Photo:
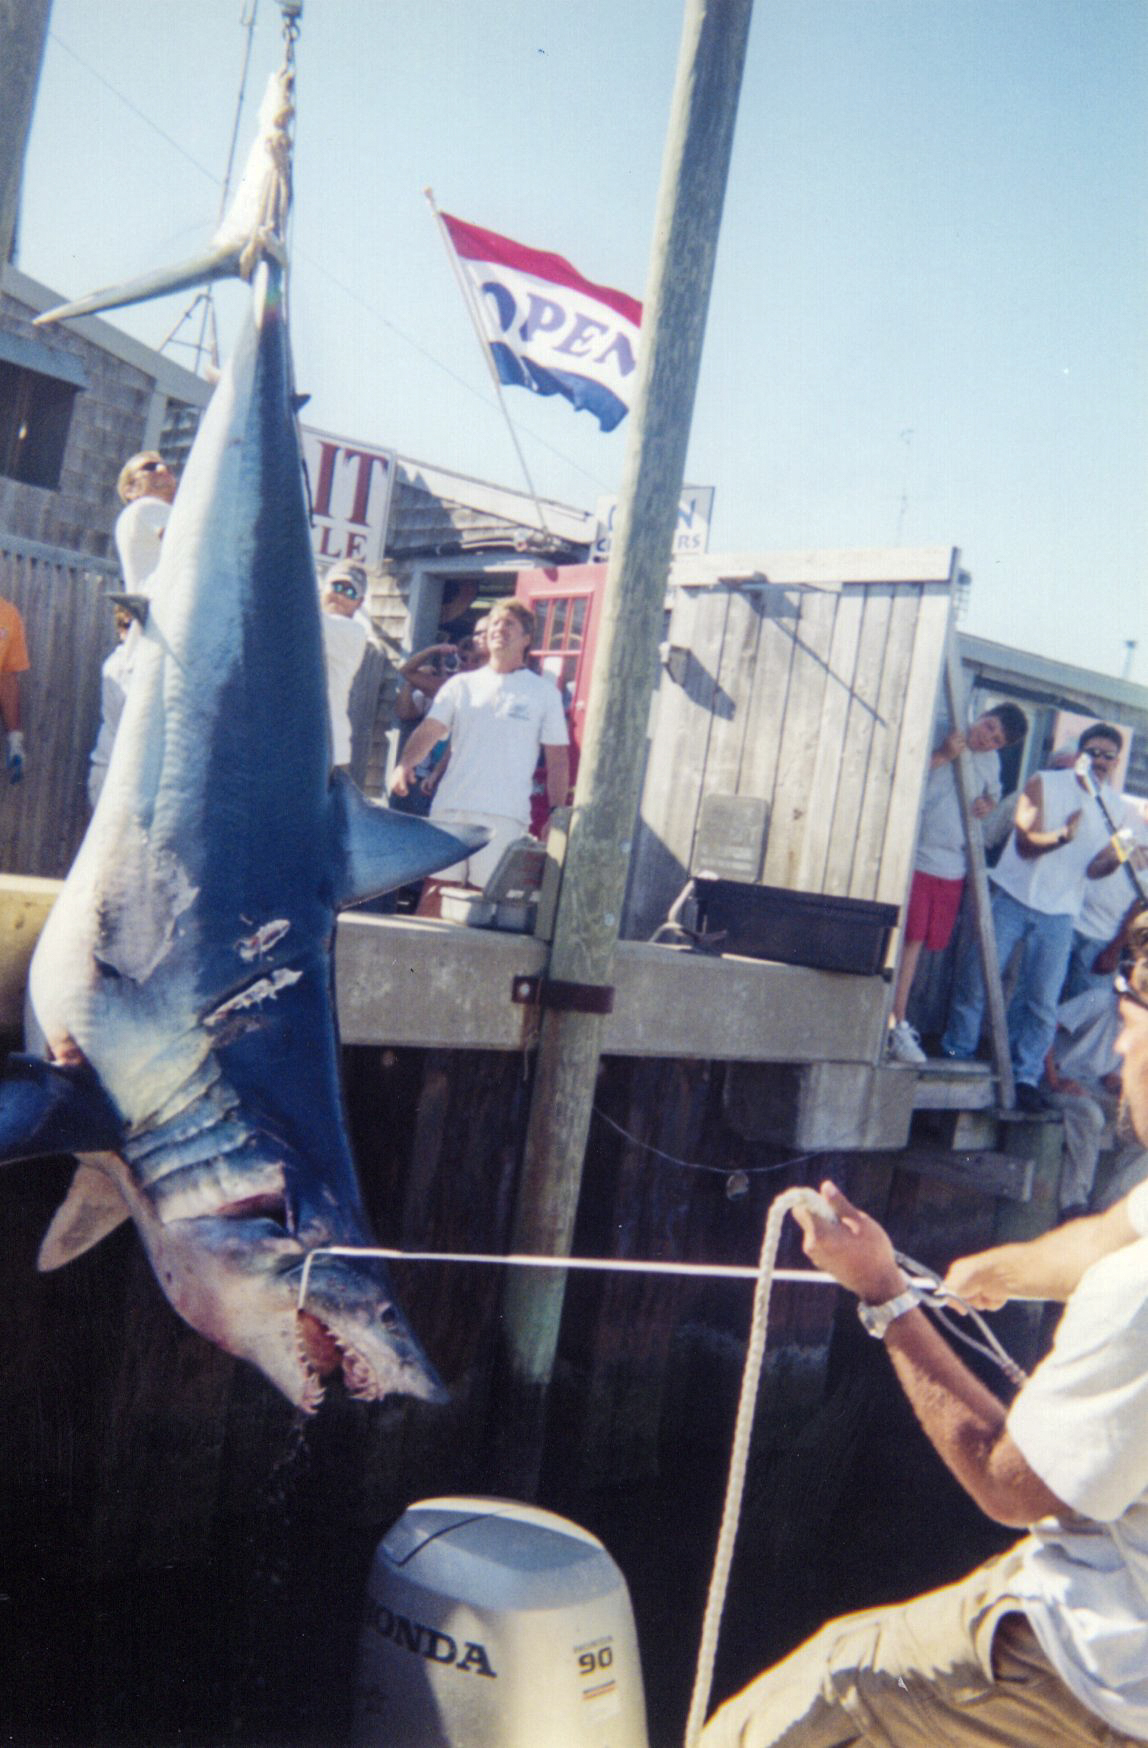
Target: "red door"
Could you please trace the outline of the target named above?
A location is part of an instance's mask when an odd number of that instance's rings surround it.
[[[601,596],[607,570],[606,564],[585,564],[519,572],[515,594],[528,602],[535,616],[536,626],[532,655],[540,671],[553,677],[562,692],[571,740],[571,782],[576,774],[600,612]],[[532,829],[537,832],[546,819],[545,785],[536,780],[532,809]]]

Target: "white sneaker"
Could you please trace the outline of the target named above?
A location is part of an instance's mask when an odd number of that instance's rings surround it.
[[[905,1019],[890,1027],[885,1052],[891,1060],[904,1064],[918,1066],[925,1064],[928,1059],[921,1045],[918,1032]]]

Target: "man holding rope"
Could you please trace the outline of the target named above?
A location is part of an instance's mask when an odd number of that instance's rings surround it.
[[[701,1734],[702,1748],[1025,1748],[1118,1748],[1148,1741],[1148,1182],[1104,1213],[1054,1229],[1031,1243],[1006,1245],[953,1263],[945,1284],[977,1310],[994,1310],[1013,1296],[1067,1301],[1052,1349],[1008,1409],[970,1372],[916,1302],[884,1230],[827,1183],[822,1187],[838,1221],[797,1209],[810,1259],[858,1296],[865,1326],[886,1343],[894,1369],[924,1431],[957,1480],[991,1519],[1029,1531],[1015,1546],[957,1583],[902,1604],[839,1618],[725,1704]],[[1129,928],[1129,956],[1118,981],[1126,1113],[1138,1138],[1148,1145],[1148,911]]]

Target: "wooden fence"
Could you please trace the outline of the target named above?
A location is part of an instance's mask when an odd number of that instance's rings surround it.
[[[909,564],[889,579],[854,580],[844,555],[825,554],[822,573],[808,580],[794,564],[791,582],[780,564],[758,582],[678,589],[671,618],[666,665],[658,697],[631,881],[626,933],[642,937],[657,927],[697,862],[704,803],[710,798],[750,804],[749,817],[765,823],[762,842],[740,846],[748,861],[744,878],[791,890],[901,904],[907,888],[951,606],[950,554],[904,554]]]
[[[119,586],[120,572],[115,563],[4,534],[0,536],[0,595],[15,604],[24,619],[31,668],[22,681],[22,709],[27,749],[27,775],[21,784],[12,787],[0,773],[0,870],[49,877],[65,875],[85,830],[89,814],[86,790],[89,756],[99,728],[101,664],[115,644],[115,628],[108,594]]]

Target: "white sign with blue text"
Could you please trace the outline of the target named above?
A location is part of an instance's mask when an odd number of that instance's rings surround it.
[[[693,487],[685,486],[680,497],[671,552],[672,556],[697,555],[708,551],[714,492],[714,487]],[[611,554],[619,500],[616,496],[603,496],[598,499],[596,509],[597,529],[591,552],[592,562],[607,561]]]

